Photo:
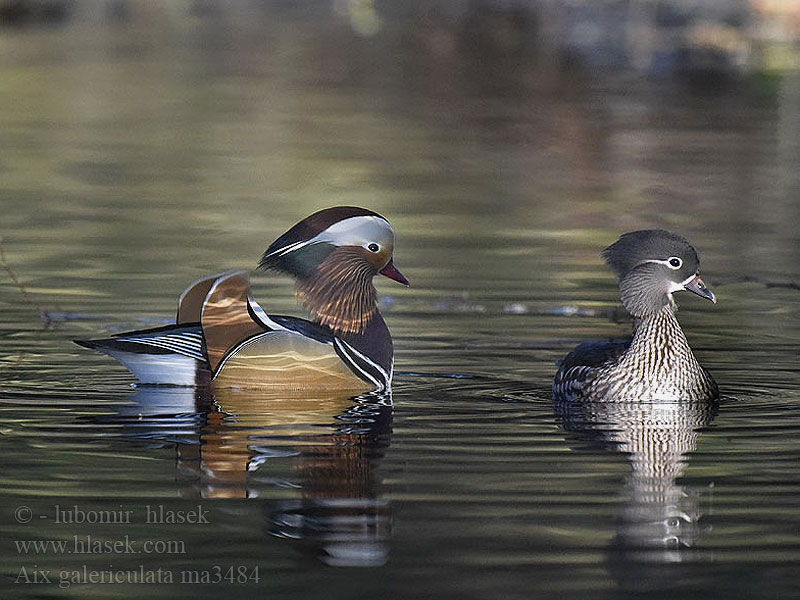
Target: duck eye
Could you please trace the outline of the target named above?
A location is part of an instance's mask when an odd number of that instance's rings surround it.
[[[668,259],[668,263],[670,267],[670,268],[678,270],[682,265],[682,260],[678,257],[672,257]]]
[[[380,251],[380,247],[378,244],[374,243],[370,243],[367,247],[368,250],[374,253],[376,253]]]

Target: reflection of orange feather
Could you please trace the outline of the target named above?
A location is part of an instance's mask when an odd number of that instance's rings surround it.
[[[227,415],[212,408],[208,415],[206,429],[202,437],[201,456],[202,462],[200,466],[203,474],[212,476],[215,484],[205,495],[210,497],[223,498],[247,498],[247,469],[250,459],[250,451],[248,445],[248,431],[244,430],[236,436],[237,429],[226,426],[225,419]]]
[[[365,462],[367,453],[357,449],[364,441],[362,436],[350,435],[349,445],[357,448],[343,448],[341,453],[329,447],[338,436],[329,431],[337,416],[353,403],[350,393],[322,392],[310,395],[306,392],[298,395],[286,391],[218,389],[214,394],[218,407],[209,412],[201,446],[203,473],[211,476],[216,484],[208,495],[219,497],[246,497],[248,465],[254,453],[250,445],[260,443],[253,438],[254,434],[271,435],[271,445],[307,446],[313,458],[320,451],[329,456],[326,463],[332,477],[337,470],[341,473],[363,473],[366,467],[358,462]],[[362,489],[363,484],[359,483],[346,488]],[[355,475],[356,480],[364,481],[365,475]],[[331,482],[325,481],[320,484],[326,488]]]
[[[212,478],[212,485],[204,494],[215,497],[247,497],[248,464],[255,453],[251,446],[260,444],[257,436],[269,436],[272,447],[284,445],[304,450],[296,462],[296,469],[303,481],[303,497],[319,499],[340,498],[370,498],[373,494],[370,464],[369,437],[361,434],[333,432],[336,417],[354,403],[351,394],[327,392],[295,394],[284,391],[259,391],[226,389],[215,392],[218,408],[209,412],[200,448],[203,474]],[[344,507],[342,511],[360,512]]]
[[[370,475],[369,449],[365,447],[363,435],[345,433],[308,438],[308,442],[313,444],[313,452],[307,452],[297,464],[297,470],[304,480],[304,495],[316,498],[359,498],[370,497],[372,485]],[[360,513],[357,508],[351,507],[350,511],[354,514]]]

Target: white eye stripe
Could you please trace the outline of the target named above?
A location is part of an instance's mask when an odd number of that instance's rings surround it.
[[[673,256],[668,259],[648,259],[643,261],[639,264],[648,263],[661,264],[672,270],[679,270],[683,265],[683,261],[681,258]]]
[[[325,242],[337,245],[362,245],[368,249],[368,244],[374,240],[381,242],[376,253],[384,246],[389,245],[393,242],[393,233],[391,227],[385,219],[375,216],[360,216],[348,218],[333,224],[312,238],[305,240],[301,240],[275,250],[269,254],[266,258],[274,256],[282,256],[310,245]]]
[[[374,216],[361,216],[345,219],[330,226],[309,241],[328,242],[338,245],[362,245],[391,235],[391,227],[384,219]]]

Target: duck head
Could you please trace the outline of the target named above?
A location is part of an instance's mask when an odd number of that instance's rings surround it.
[[[281,271],[296,278],[296,296],[317,321],[340,333],[360,333],[377,311],[377,294],[372,282],[375,275],[380,274],[405,285],[410,283],[393,264],[394,232],[386,219],[373,211],[356,207],[333,207],[316,212],[297,224],[277,239],[265,252],[259,264],[260,269]]]
[[[632,316],[641,318],[658,312],[666,305],[675,306],[673,295],[676,291],[687,290],[716,303],[714,295],[705,285],[699,275],[699,257],[694,247],[683,237],[664,230],[643,230],[624,234],[613,244],[603,250],[602,256],[615,274],[619,282],[621,299],[624,306]]]

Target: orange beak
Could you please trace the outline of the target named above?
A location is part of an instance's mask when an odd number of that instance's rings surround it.
[[[379,273],[385,276],[406,286],[409,286],[410,284],[408,280],[394,265],[392,259],[390,259],[383,269],[380,270]]]

